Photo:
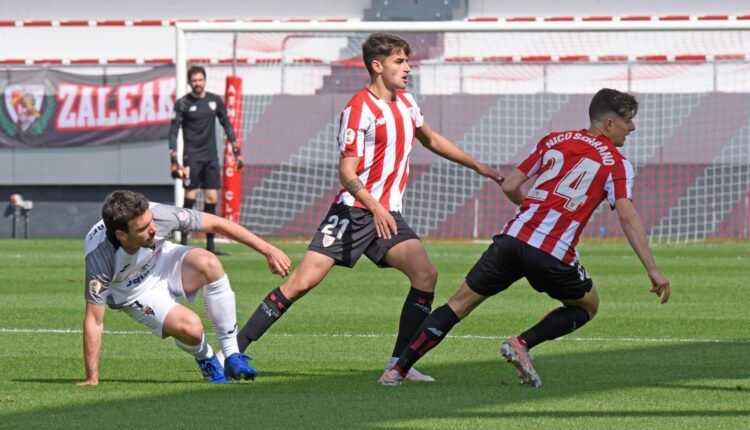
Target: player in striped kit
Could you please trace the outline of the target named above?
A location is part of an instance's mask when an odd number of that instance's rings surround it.
[[[550,312],[537,324],[517,337],[508,338],[500,346],[500,354],[515,366],[521,383],[541,387],[541,379],[532,364],[529,349],[541,343],[567,334],[586,324],[598,312],[599,296],[588,273],[579,262],[575,247],[582,231],[596,207],[605,199],[617,213],[625,235],[641,261],[651,281],[652,290],[665,304],[670,296],[669,282],[656,266],[648,245],[644,227],[631,201],[634,174],[631,164],[618,150],[624,144],[626,136],[635,129],[633,120],[639,105],[631,95],[610,89],[602,89],[592,99],[589,110],[591,124],[589,129],[551,133],[542,139],[531,154],[505,179],[503,190],[510,199],[519,206],[515,218],[506,224],[466,277],[465,281],[447,303],[434,311],[424,322],[395,365],[382,375],[379,382],[384,385],[399,385],[416,361],[440,342],[454,326],[487,298],[506,289],[521,277],[525,277],[534,289],[560,301],[564,305]],[[533,175],[538,175],[532,189],[525,196],[520,187]]]
[[[299,266],[284,284],[270,292],[239,333],[238,342],[241,351],[262,336],[293,303],[321,282],[334,265],[353,267],[363,253],[379,267],[393,267],[405,274],[411,282],[411,288],[403,305],[396,344],[386,369],[393,364],[431,309],[438,274],[417,235],[409,227],[401,215],[402,199],[409,172],[409,156],[415,136],[427,149],[440,156],[468,167],[500,184],[503,179],[496,170],[479,162],[428,126],[413,96],[405,91],[410,71],[408,63],[410,48],[406,41],[388,34],[377,33],[369,36],[363,44],[363,58],[371,78],[371,84],[354,95],[342,113],[338,142],[341,152],[339,163],[340,180],[343,186],[312,240]],[[407,378],[412,380],[433,381],[431,377],[412,369]]]

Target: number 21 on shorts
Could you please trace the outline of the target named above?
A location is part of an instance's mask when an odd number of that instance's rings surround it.
[[[334,236],[333,228],[337,228],[338,230],[335,236],[337,239],[341,240],[351,220],[344,218],[340,218],[336,215],[331,215],[328,219],[326,224],[322,227],[320,231],[324,234],[330,236]]]

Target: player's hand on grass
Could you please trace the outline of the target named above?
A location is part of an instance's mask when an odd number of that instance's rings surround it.
[[[661,303],[663,304],[667,302],[670,296],[671,292],[670,288],[670,284],[667,278],[658,270],[654,269],[648,273],[650,280],[651,278],[652,287],[650,291],[654,293],[659,297],[661,297]]]
[[[477,172],[483,176],[487,177],[491,179],[501,186],[504,181],[504,178],[499,171],[487,165],[480,163]]]
[[[273,273],[285,277],[291,272],[291,261],[285,253],[276,247],[271,246],[265,254],[268,264],[269,270]]]
[[[384,239],[390,239],[392,235],[397,234],[397,225],[394,217],[381,205],[379,203],[373,212],[373,221],[375,225],[377,236]]]

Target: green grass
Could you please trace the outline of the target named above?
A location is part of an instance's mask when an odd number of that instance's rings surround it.
[[[540,390],[518,385],[513,369],[496,357],[499,338],[524,330],[557,304],[521,282],[485,303],[452,331],[448,338],[419,363],[420,370],[437,377],[438,383],[382,387],[375,383],[394,342],[398,316],[409,281],[394,270],[380,270],[364,259],[352,270],[336,268],[318,288],[294,306],[250,352],[260,373],[257,382],[215,386],[201,382],[193,359],[175,347],[171,340],[159,340],[121,313],[107,311],[99,387],[76,388],[83,375],[80,328],[84,308],[82,242],[69,240],[0,240],[0,249],[0,428],[247,428],[692,428],[729,429],[750,427],[750,288],[750,243],[730,243],[655,247],[656,259],[674,287],[670,303],[660,306],[637,259],[626,243],[586,243],[579,246],[583,262],[595,281],[602,301],[598,318],[566,338],[536,347],[535,364],[545,384]],[[242,325],[266,293],[281,281],[268,273],[263,258],[238,245],[223,245],[232,255],[222,259],[237,295],[239,321]],[[484,244],[427,242],[428,251],[440,274],[436,305],[443,304],[484,249]],[[296,263],[306,248],[304,244],[280,243]],[[192,307],[204,316],[201,302]]]

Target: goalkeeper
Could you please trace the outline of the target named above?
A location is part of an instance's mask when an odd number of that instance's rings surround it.
[[[176,101],[174,109],[174,117],[171,123],[169,138],[169,146],[171,162],[171,174],[173,179],[182,179],[186,192],[183,206],[188,209],[192,209],[195,203],[198,189],[204,189],[204,212],[215,214],[218,194],[221,187],[220,168],[217,152],[216,133],[216,117],[222,126],[230,143],[236,162],[237,169],[242,169],[243,163],[239,149],[236,145],[236,135],[227,115],[226,107],[220,96],[205,91],[206,73],[204,67],[194,66],[187,71],[188,81],[192,91]],[[225,255],[215,247],[214,233],[206,233],[207,250],[217,255]],[[183,131],[184,147],[182,165],[178,159],[177,150],[177,137],[181,127]],[[187,244],[187,233],[182,234],[182,245]]]

